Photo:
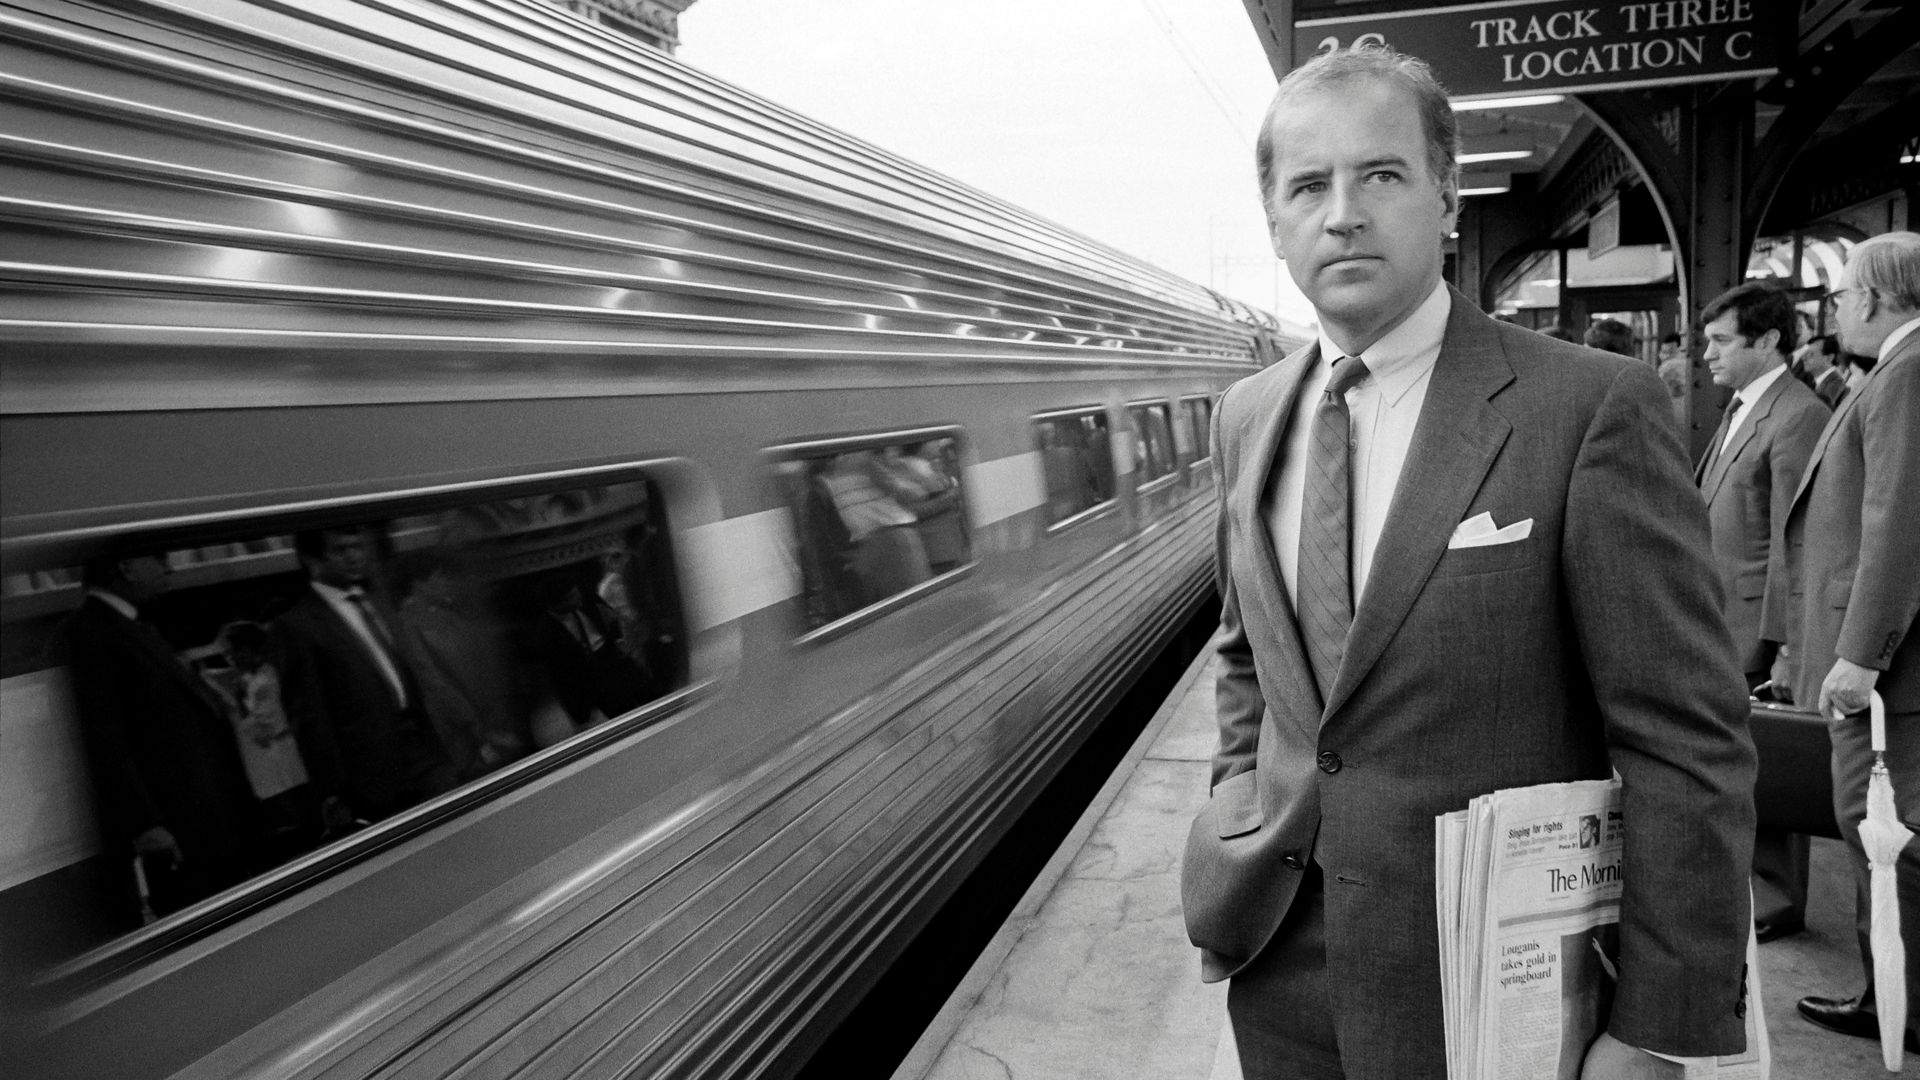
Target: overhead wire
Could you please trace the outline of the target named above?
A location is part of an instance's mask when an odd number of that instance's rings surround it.
[[[1250,153],[1252,148],[1246,134],[1252,126],[1245,116],[1232,103],[1231,99],[1206,72],[1192,48],[1186,43],[1174,22],[1156,0],[1139,0],[1151,20],[1210,99],[1218,112],[1233,130],[1235,136]]]

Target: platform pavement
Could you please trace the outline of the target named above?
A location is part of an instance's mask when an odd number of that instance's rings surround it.
[[[1229,1037],[1224,1037],[1225,989],[1199,981],[1197,956],[1181,926],[1178,883],[1179,857],[1189,822],[1205,798],[1214,724],[1210,653],[1195,661],[944,1008],[893,1075],[898,1080],[1239,1080]],[[1776,1080],[1857,1080],[1889,1075],[1880,1065],[1877,1043],[1822,1032],[1798,1017],[1793,1004],[1803,994],[1851,993],[1858,979],[1853,940],[1851,890],[1843,847],[1836,841],[1814,840],[1808,931],[1761,947],[1762,980]],[[1902,1073],[1920,1075],[1911,1059]]]

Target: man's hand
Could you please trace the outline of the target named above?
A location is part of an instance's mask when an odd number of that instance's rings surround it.
[[[1865,711],[1869,708],[1869,697],[1880,672],[1860,665],[1843,658],[1838,658],[1822,684],[1818,706],[1820,713],[1830,719]]]
[[[1685,1065],[1656,1056],[1622,1042],[1603,1031],[1588,1050],[1581,1073],[1581,1080],[1679,1080],[1685,1076]]]
[[[1784,645],[1773,660],[1769,674],[1773,699],[1780,702],[1792,703],[1792,663]]]
[[[135,852],[141,856],[166,856],[169,860],[169,868],[178,868],[184,861],[184,856],[175,838],[165,826],[155,826],[146,830],[134,838],[132,842]]]

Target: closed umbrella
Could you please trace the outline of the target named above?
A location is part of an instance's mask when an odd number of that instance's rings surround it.
[[[1901,1069],[1907,1010],[1907,988],[1905,978],[1905,951],[1901,936],[1896,866],[1900,853],[1914,833],[1901,824],[1894,800],[1892,785],[1884,762],[1885,738],[1885,708],[1880,694],[1873,692],[1870,701],[1871,742],[1875,756],[1866,800],[1866,815],[1858,830],[1870,864],[1871,884],[1870,942],[1874,960],[1874,976],[1884,1066],[1895,1073]]]

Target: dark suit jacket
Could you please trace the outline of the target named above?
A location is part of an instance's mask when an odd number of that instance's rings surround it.
[[[380,611],[399,639],[396,657],[409,690],[409,708],[401,710],[385,677],[352,627],[311,588],[273,624],[280,656],[285,705],[313,784],[322,797],[342,797],[354,813],[369,821],[381,819],[452,786],[452,763],[429,729],[420,706],[421,699],[397,616],[389,610]]]
[[[1795,701],[1816,704],[1820,686],[1838,656],[1884,672],[1875,685],[1891,713],[1920,711],[1920,648],[1910,635],[1920,603],[1920,333],[1909,334],[1836,409],[1814,448],[1785,523],[1790,567],[1797,589],[1798,625],[1774,623],[1769,632],[1795,644]]]
[[[611,606],[595,601],[587,615],[603,639],[599,649],[589,649],[550,613],[544,612],[536,617],[528,634],[528,648],[550,684],[552,692],[576,725],[586,726],[596,708],[607,719],[615,718],[651,699],[656,693],[645,671],[621,649],[618,619]]]
[[[1837,408],[1840,401],[1846,397],[1850,389],[1846,380],[1837,368],[1830,367],[1816,379],[1813,388],[1816,395],[1831,409]]]
[[[62,643],[93,777],[96,803],[106,841],[130,858],[130,840],[152,827],[167,827],[183,851],[182,880],[168,884],[174,895],[156,907],[168,911],[233,884],[245,877],[253,850],[255,804],[229,720],[157,632],[131,621],[100,599],[88,597],[66,624]]]
[[[1622,976],[1609,1030],[1633,1045],[1687,1056],[1737,1050],[1744,1042],[1740,1009],[1755,766],[1744,692],[1720,614],[1704,511],[1667,409],[1667,393],[1652,368],[1493,322],[1455,292],[1444,342],[1341,666],[1324,703],[1309,669],[1270,535],[1265,504],[1298,384],[1319,351],[1314,344],[1229,389],[1216,413],[1220,680],[1212,797],[1192,827],[1183,866],[1184,915],[1209,980],[1231,976],[1266,946],[1290,906],[1309,856],[1323,867],[1332,1009],[1350,1077],[1445,1077],[1435,907],[1434,818],[1494,789],[1622,774],[1627,828],[1623,873]],[[1456,525],[1484,511],[1501,527],[1531,517],[1532,535],[1516,544],[1448,550]]]
[[[1826,405],[1791,374],[1781,374],[1756,401],[1725,451],[1716,458],[1709,447],[1695,474],[1708,509],[1714,554],[1723,589],[1727,623],[1743,672],[1766,672],[1774,650],[1761,639],[1764,607],[1777,606],[1783,614],[1792,596],[1783,531],[1787,513],[1806,463],[1830,413]]]

